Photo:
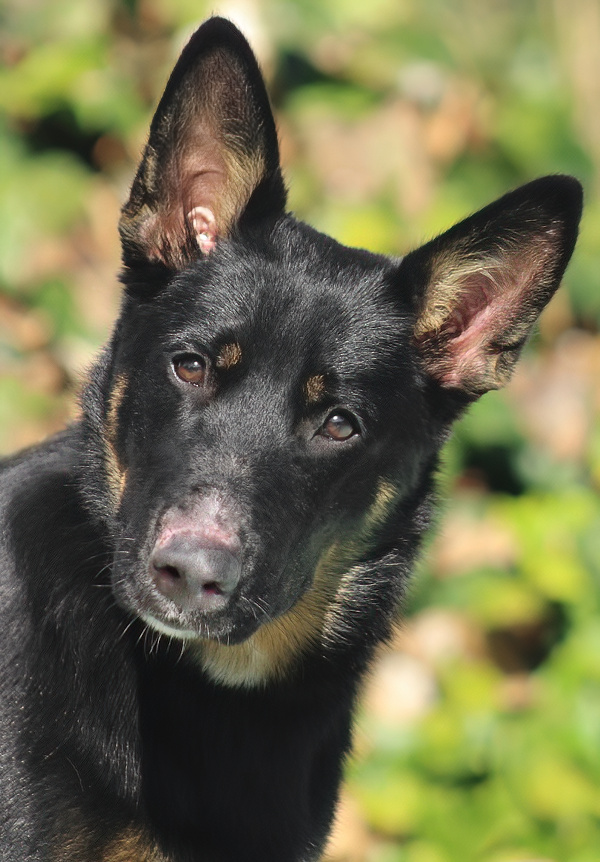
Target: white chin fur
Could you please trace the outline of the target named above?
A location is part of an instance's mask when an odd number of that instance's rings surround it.
[[[154,630],[173,638],[186,641],[189,640],[198,640],[198,634],[192,630],[182,629],[170,626],[158,620],[149,614],[141,614],[141,619]]]

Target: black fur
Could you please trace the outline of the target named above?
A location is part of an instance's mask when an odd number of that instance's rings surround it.
[[[389,636],[421,537],[428,526],[437,454],[455,417],[480,393],[505,383],[536,317],[556,289],[575,243],[581,204],[580,186],[568,177],[547,177],[513,192],[401,261],[343,247],[286,214],[275,130],[260,72],[242,35],[222,19],[211,19],[196,33],[175,69],[152,125],[150,138],[122,217],[124,299],[114,334],[88,378],[81,420],[53,439],[4,463],[1,475],[0,544],[2,630],[0,712],[0,858],[6,862],[126,860],[130,862],[308,862],[319,858],[332,820],[358,687],[376,646]]]

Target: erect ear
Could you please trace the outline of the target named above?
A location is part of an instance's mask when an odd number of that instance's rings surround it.
[[[422,356],[427,372],[444,388],[458,390],[472,400],[488,390],[501,387],[508,381],[521,350],[538,316],[557,288],[575,245],[582,204],[582,188],[575,179],[563,176],[551,176],[537,180],[510,193],[404,258],[400,266],[400,277],[410,292],[415,312],[414,340]]]
[[[198,29],[185,48],[171,75],[152,122],[148,142],[121,217],[120,225],[124,262],[130,266],[142,262],[159,262],[174,270],[180,269],[196,258],[211,251],[219,237],[227,236],[241,217],[281,212],[285,205],[285,191],[280,169],[276,130],[265,87],[256,59],[242,34],[229,22],[221,18],[211,18]]]

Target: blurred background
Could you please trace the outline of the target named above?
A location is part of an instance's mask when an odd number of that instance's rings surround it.
[[[486,396],[460,425],[445,453],[441,482],[446,503],[407,604],[404,623],[367,684],[337,826],[327,858],[352,862],[599,862],[600,850],[600,356],[600,5],[596,0],[284,0],[206,3],[196,0],[2,0],[0,14],[0,450],[3,454],[42,438],[76,414],[74,394],[95,350],[108,333],[118,307],[116,221],[146,134],[149,117],[180,48],[194,26],[213,11],[232,17],[247,33],[264,67],[278,119],[292,211],[343,242],[401,255],[510,188],[544,173],[572,172],[586,185],[587,205],[579,245],[562,289],[545,314],[510,389]]]

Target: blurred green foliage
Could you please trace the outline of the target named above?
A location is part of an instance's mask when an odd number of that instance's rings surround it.
[[[399,255],[513,186],[547,172],[573,172],[586,185],[587,205],[580,241],[561,294],[552,303],[511,387],[482,399],[459,426],[445,453],[441,481],[448,503],[406,607],[405,625],[366,692],[340,825],[331,846],[330,858],[374,862],[595,862],[600,856],[600,517],[600,337],[600,250],[600,7],[596,0],[426,0],[329,0],[251,0],[211,4],[193,0],[3,0],[0,17],[0,450],[9,451],[59,427],[71,414],[77,379],[110,326],[118,304],[116,218],[145,135],[150,112],[187,32],[212,10],[233,17],[249,35],[264,65],[277,111],[292,210],[344,242]]]

